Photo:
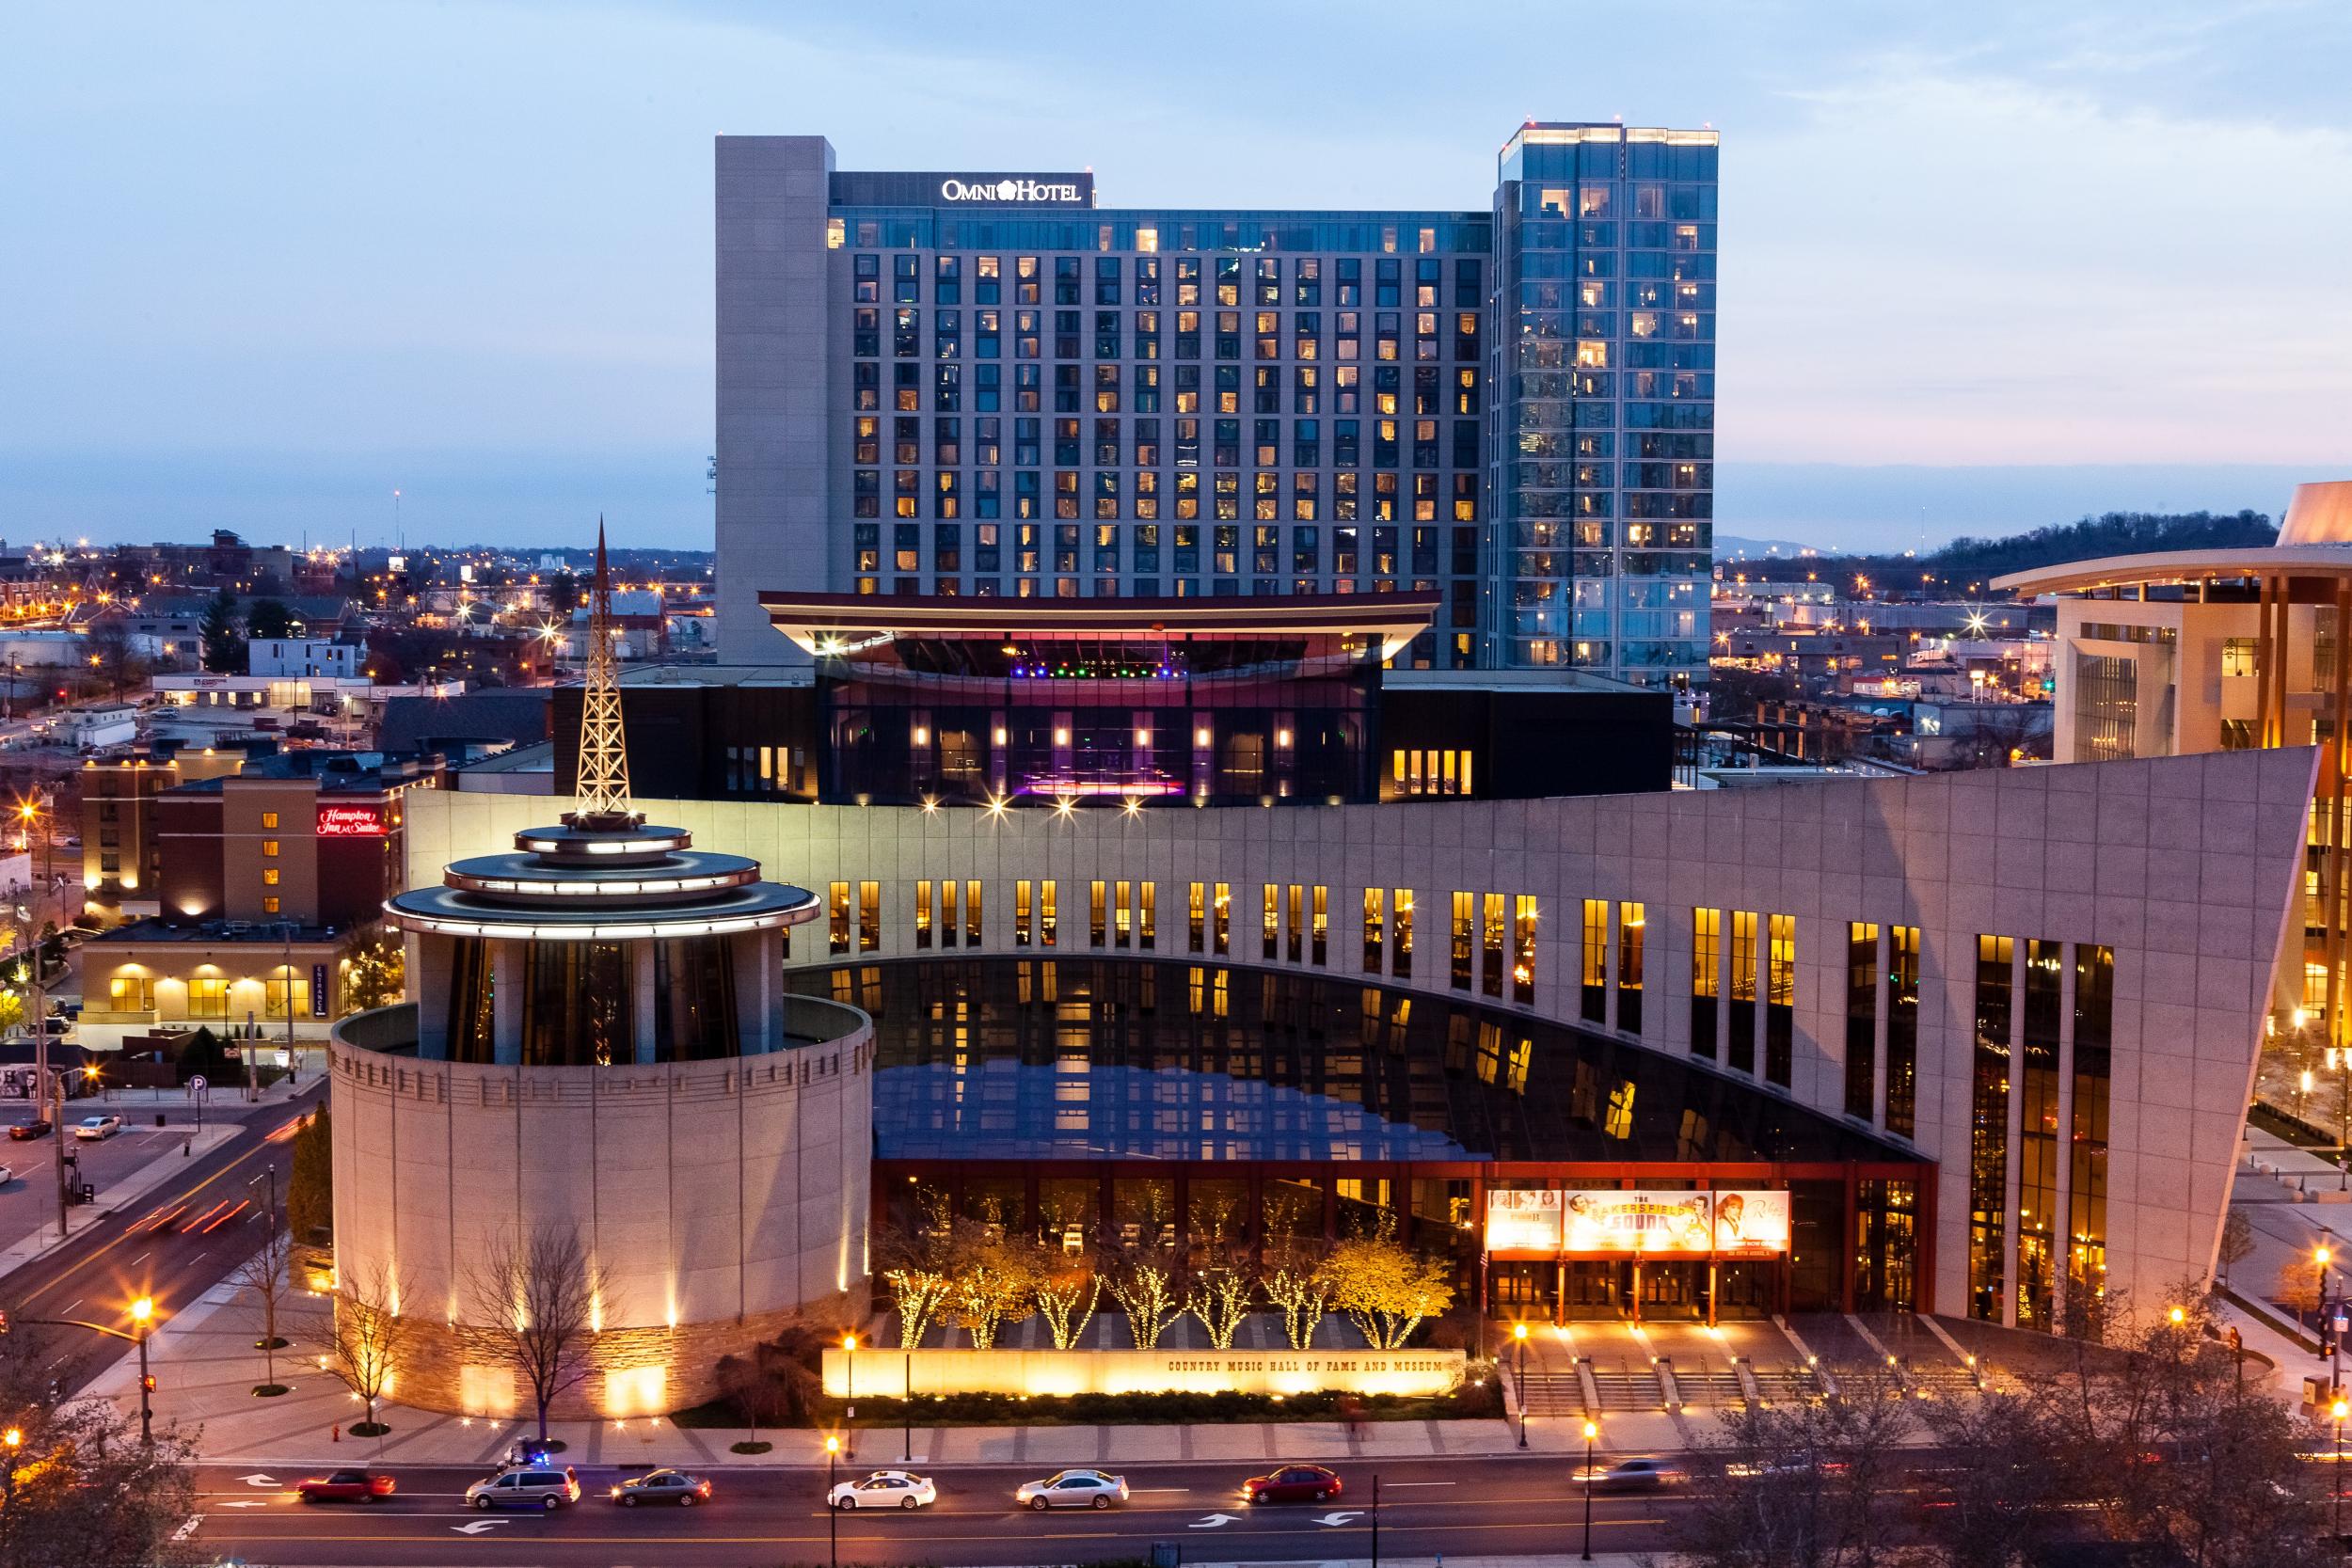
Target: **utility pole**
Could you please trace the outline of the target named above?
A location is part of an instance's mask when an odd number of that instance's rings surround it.
[[[62,1074],[56,1076],[54,1090],[49,1063],[49,1038],[42,958],[32,911],[36,905],[20,904],[15,907],[23,941],[23,960],[27,982],[26,1000],[35,1033],[36,1054],[34,1098],[38,1105],[45,1100],[52,1108],[49,1115],[56,1156],[55,1160],[59,1239],[64,1241],[68,1232],[68,1195],[65,1162]]]

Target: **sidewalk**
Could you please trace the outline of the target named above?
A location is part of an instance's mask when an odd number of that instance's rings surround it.
[[[240,1124],[208,1125],[199,1132],[189,1127],[194,1142],[176,1136],[165,1140],[162,1148],[139,1168],[101,1187],[93,1204],[70,1211],[68,1237],[61,1240],[56,1228],[54,1212],[44,1210],[44,1220],[32,1230],[0,1250],[0,1278],[59,1247],[65,1240],[77,1240],[96,1221],[139,1203],[146,1194],[167,1180],[176,1169],[183,1167],[195,1157],[206,1154],[246,1131]]]

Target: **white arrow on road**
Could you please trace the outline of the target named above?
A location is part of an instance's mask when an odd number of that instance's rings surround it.
[[[252,1487],[273,1487],[278,1484],[273,1477],[263,1473],[257,1472],[237,1478]]]
[[[230,1509],[246,1509],[266,1507],[270,1505],[264,1500],[252,1499],[242,1499],[224,1502],[218,1506]]]
[[[509,1522],[505,1520],[481,1520],[451,1528],[454,1532],[467,1534],[470,1536],[478,1535]]]
[[[1334,1511],[1311,1521],[1324,1527],[1338,1527],[1363,1515],[1361,1512],[1343,1512]]]
[[[176,1530],[172,1538],[174,1542],[184,1542],[194,1534],[202,1522],[203,1515],[199,1513],[191,1516]]]
[[[1227,1515],[1219,1513],[1207,1515],[1201,1520],[1192,1524],[1187,1528],[1215,1528],[1237,1521],[1239,1516]]]

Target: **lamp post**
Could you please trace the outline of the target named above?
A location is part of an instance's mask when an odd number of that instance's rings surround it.
[[[1580,1560],[1592,1561],[1592,1499],[1597,1481],[1594,1472],[1594,1448],[1599,1430],[1597,1422],[1587,1418],[1583,1425],[1583,1433],[1586,1444],[1586,1465],[1584,1470],[1583,1524],[1582,1546]]]
[[[151,1396],[153,1382],[150,1374],[148,1343],[153,1308],[152,1297],[142,1296],[131,1304],[130,1314],[136,1326],[135,1338],[139,1355],[141,1441],[144,1446],[151,1446]]]
[[[1518,1414],[1518,1446],[1523,1449],[1528,1446],[1527,1426],[1527,1391],[1525,1382],[1525,1360],[1528,1334],[1526,1323],[1521,1322],[1514,1324],[1513,1335],[1516,1346],[1516,1366],[1515,1378]]]
[[[837,1462],[841,1447],[841,1439],[836,1435],[828,1435],[825,1442],[828,1463],[828,1481],[827,1505],[829,1527],[829,1550],[832,1568],[838,1568],[837,1531],[837,1521],[839,1511],[833,1495],[834,1489],[837,1482]]]
[[[843,1340],[845,1354],[845,1416],[844,1433],[850,1458],[854,1458],[853,1435],[854,1428],[854,1356],[857,1346],[855,1334],[845,1334]]]
[[[904,1463],[912,1465],[912,1347],[908,1346],[904,1348],[904,1370],[902,1386],[902,1418],[904,1425]]]
[[[2314,1246],[2312,1254],[2315,1273],[2314,1295],[2316,1303],[2324,1304],[2327,1292],[2327,1272],[2332,1258],[2331,1234],[2323,1227],[2321,1242]]]
[[[2343,1448],[2343,1430],[2345,1418],[2352,1408],[2344,1400],[2338,1398],[2331,1404],[2334,1443],[2334,1471],[2331,1482],[2331,1533],[2342,1539],[2341,1518]]]

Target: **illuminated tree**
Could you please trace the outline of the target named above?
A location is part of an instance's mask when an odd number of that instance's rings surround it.
[[[974,1349],[993,1349],[1001,1323],[1024,1320],[1034,1308],[1036,1273],[1018,1250],[999,1243],[970,1247],[950,1277],[958,1323],[970,1335]]]
[[[1095,1315],[1104,1288],[1103,1276],[1088,1259],[1054,1256],[1040,1266],[1035,1292],[1038,1307],[1046,1319],[1056,1349],[1073,1349]]]
[[[475,1337],[532,1391],[539,1438],[546,1439],[549,1408],[561,1395],[584,1378],[590,1370],[589,1351],[610,1279],[583,1244],[576,1228],[549,1224],[535,1227],[527,1238],[502,1232],[466,1274]]]
[[[1264,1277],[1263,1288],[1269,1300],[1282,1311],[1287,1340],[1294,1351],[1311,1349],[1319,1322],[1330,1307],[1332,1285],[1320,1266],[1295,1267],[1287,1265],[1279,1267]]]
[[[359,936],[345,960],[343,998],[345,1015],[400,1003],[405,993],[405,947],[401,940],[378,925]]]
[[[1422,1320],[1442,1316],[1454,1301],[1451,1265],[1438,1260],[1419,1257],[1386,1234],[1347,1239],[1334,1245],[1321,1271],[1329,1285],[1331,1305],[1348,1316],[1374,1349],[1401,1349]]]
[[[1135,1349],[1154,1350],[1164,1331],[1183,1313],[1183,1306],[1173,1293],[1169,1273],[1155,1263],[1138,1260],[1118,1271],[1107,1280],[1107,1287],[1125,1313]]]
[[[1216,1350],[1231,1349],[1235,1333],[1248,1313],[1253,1292],[1248,1277],[1231,1268],[1216,1268],[1204,1271],[1185,1296],[1184,1310],[1200,1322]]]
[[[379,1435],[389,1429],[376,1419],[376,1404],[389,1386],[411,1324],[397,1312],[397,1297],[389,1273],[379,1263],[353,1273],[340,1274],[332,1322],[328,1369],[366,1403],[366,1420],[351,1428],[356,1435]]]

